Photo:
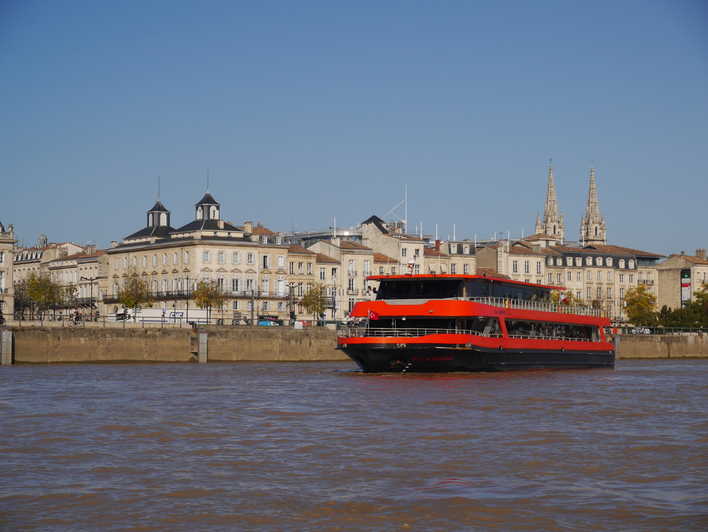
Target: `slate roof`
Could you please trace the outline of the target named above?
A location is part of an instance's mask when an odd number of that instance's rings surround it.
[[[223,227],[219,227],[219,220],[208,220],[205,219],[201,220],[195,220],[177,229],[173,229],[172,232],[185,232],[202,230],[223,231],[241,231],[239,228],[227,222],[223,221]]]
[[[664,255],[620,246],[610,245],[599,245],[595,246],[578,247],[562,246],[551,246],[552,249],[562,253],[575,253],[584,254],[603,255],[607,254],[617,256],[651,258],[655,258],[656,259],[664,257]]]
[[[147,212],[169,212],[167,208],[158,200],[152,208]]]
[[[196,205],[208,204],[209,205],[215,205],[219,206],[220,205],[213,197],[209,192],[206,192],[202,198]]]
[[[174,231],[174,228],[170,226],[155,226],[151,227],[146,227],[130,235],[125,237],[124,240],[127,240],[139,238],[153,237],[166,238],[168,237],[170,232]]]

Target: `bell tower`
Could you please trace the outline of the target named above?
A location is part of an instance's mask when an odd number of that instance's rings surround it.
[[[543,218],[537,217],[535,228],[537,234],[546,234],[556,238],[562,242],[565,237],[564,217],[560,213],[556,193],[552,161],[549,161],[546,198],[545,202]]]
[[[591,167],[589,177],[589,186],[588,195],[585,213],[581,221],[580,232],[580,241],[585,245],[606,245],[607,241],[606,228],[606,224],[604,219],[600,212],[595,170]]]

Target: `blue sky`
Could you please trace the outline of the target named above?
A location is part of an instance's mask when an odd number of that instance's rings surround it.
[[[492,2],[234,2],[139,1],[133,2],[4,0],[0,5],[0,221],[13,224],[26,245],[45,232],[52,241],[97,242],[101,247],[142,227],[157,193],[157,176],[161,176],[163,199],[176,227],[193,219],[193,205],[204,193],[207,169],[211,175],[210,191],[221,202],[223,217],[233,222],[260,221],[274,230],[325,228],[336,215],[338,226],[353,225],[373,214],[383,215],[402,198],[404,184],[408,184],[410,228],[421,221],[427,234],[437,225],[444,238],[456,227],[458,237],[486,237],[496,231],[529,232],[544,201],[547,159],[553,157],[560,206],[566,218],[568,238],[576,239],[586,199],[588,167],[597,167],[600,200],[611,243],[666,253],[708,246],[708,4],[702,1]]]

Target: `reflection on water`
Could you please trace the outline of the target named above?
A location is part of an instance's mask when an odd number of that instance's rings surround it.
[[[620,361],[615,370],[428,375],[362,375],[346,364],[114,365],[22,366],[0,368],[0,529],[120,529],[143,530],[245,529],[438,530],[708,530],[708,420],[708,361]]]

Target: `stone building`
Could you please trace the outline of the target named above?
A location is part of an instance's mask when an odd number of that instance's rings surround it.
[[[100,291],[100,286],[105,284],[107,269],[107,258],[104,250],[96,250],[94,246],[87,246],[86,250],[80,253],[60,257],[50,261],[46,265],[49,278],[64,289],[64,300],[60,306],[65,312],[78,310],[84,319],[92,319],[101,314],[100,310],[102,299],[102,295]]]
[[[565,238],[565,229],[564,218],[560,211],[557,199],[553,169],[549,163],[547,182],[547,187],[543,218],[537,217],[535,225],[535,233],[549,235],[562,243]]]
[[[374,285],[371,281],[367,281],[366,277],[373,274],[374,260],[374,251],[370,248],[356,242],[338,239],[331,240],[321,240],[311,245],[309,250],[336,260],[340,266],[336,281],[336,294],[334,304],[336,311],[336,319],[341,319],[347,316],[357,302],[371,299]]]
[[[708,259],[705,248],[697,249],[694,256],[682,254],[674,254],[655,266],[657,274],[658,289],[657,308],[661,309],[664,305],[672,309],[677,309],[692,299],[696,291],[701,290],[704,286],[708,286]]]
[[[302,318],[305,312],[301,302],[302,298],[318,281],[324,285],[324,280],[320,281],[316,276],[317,258],[317,254],[302,247],[297,245],[292,245],[288,247],[288,309],[289,313],[294,313],[297,318]]]
[[[5,320],[13,319],[14,311],[14,287],[13,260],[15,240],[14,229],[10,224],[7,229],[0,222],[0,315]]]
[[[258,315],[274,315],[280,318],[288,318],[288,248],[270,241],[222,219],[220,205],[208,191],[195,205],[195,220],[175,229],[171,226],[170,213],[159,200],[147,213],[147,225],[107,250],[108,265],[106,293],[104,301],[110,314],[119,310],[118,294],[125,281],[131,276],[138,276],[147,283],[155,306],[164,310],[166,314],[188,316],[189,309],[196,309],[192,293],[200,281],[215,282],[226,297],[223,307],[212,311],[213,317],[226,323],[256,320]]]

